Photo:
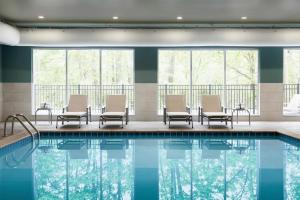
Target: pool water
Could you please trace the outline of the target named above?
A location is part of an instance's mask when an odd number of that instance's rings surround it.
[[[0,152],[0,200],[19,200],[36,199],[40,200],[67,199],[73,200],[96,199],[114,200],[123,199],[153,200],[192,199],[264,199],[268,200],[281,199],[300,199],[300,150],[296,143],[290,144],[275,136],[269,137],[245,137],[241,138],[235,137],[228,138],[222,137],[183,137],[152,138],[142,137],[133,138],[123,137],[48,137],[41,138],[38,146],[32,146],[30,140],[13,146],[9,150]]]

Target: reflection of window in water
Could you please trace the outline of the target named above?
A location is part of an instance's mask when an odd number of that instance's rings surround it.
[[[257,172],[255,142],[247,140],[213,140],[209,139],[205,140],[177,140],[165,141],[160,149],[159,180],[160,199],[222,199],[227,198],[256,199],[256,180]]]
[[[285,179],[286,195],[287,199],[300,199],[300,152],[300,148],[289,144],[285,144],[285,150],[286,154],[285,165],[286,172]]]
[[[100,174],[101,179],[100,184],[100,199],[133,199],[133,158],[132,156],[133,152],[132,145],[129,145],[129,140],[117,139],[106,139],[101,141],[100,146],[101,151],[100,154],[100,161],[101,165]]]
[[[133,149],[128,140],[119,140],[121,141],[111,140],[69,139],[67,140],[41,140],[41,148],[33,155],[34,169],[35,189],[37,194],[40,198],[51,199],[80,199],[85,198],[96,199],[101,197],[101,199],[132,199],[133,195],[133,169],[132,158]]]

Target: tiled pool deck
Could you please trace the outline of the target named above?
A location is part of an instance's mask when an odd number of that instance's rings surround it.
[[[114,134],[118,134],[115,132],[125,132],[129,135],[131,133],[133,134],[139,132],[151,132],[151,135],[158,133],[165,132],[223,132],[219,134],[225,134],[231,132],[248,132],[248,134],[260,132],[278,132],[285,135],[295,138],[300,139],[300,122],[252,122],[250,127],[247,122],[241,122],[238,124],[234,123],[234,128],[232,129],[228,127],[223,126],[219,123],[215,123],[212,128],[208,128],[207,125],[201,126],[200,123],[194,123],[194,127],[193,129],[188,126],[184,123],[179,122],[174,124],[170,129],[165,125],[161,122],[149,122],[135,121],[131,122],[126,126],[122,129],[116,122],[111,122],[99,129],[98,126],[98,122],[93,122],[88,125],[83,124],[79,129],[76,123],[70,123],[64,126],[60,126],[57,130],[55,127],[55,123],[52,125],[44,121],[42,121],[37,123],[37,128],[42,132],[59,132],[59,134],[69,134],[75,132],[114,132]],[[22,139],[29,136],[21,127],[17,125],[15,129],[15,134],[3,138],[3,122],[0,125],[0,148],[13,143]],[[10,127],[9,125],[7,131],[10,132]]]

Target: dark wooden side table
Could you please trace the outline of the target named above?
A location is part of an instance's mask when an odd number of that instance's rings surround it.
[[[250,111],[248,109],[241,107],[237,107],[239,108],[234,108],[232,111],[232,117],[235,111],[236,112],[237,122],[238,124],[239,118],[239,112],[241,112],[245,111],[249,114],[248,115],[249,126],[251,122],[251,118]]]
[[[41,108],[37,108],[35,112],[35,125],[37,122],[37,112],[40,111],[45,110],[43,111],[48,111],[48,120],[52,126],[52,108],[46,107],[39,107]]]

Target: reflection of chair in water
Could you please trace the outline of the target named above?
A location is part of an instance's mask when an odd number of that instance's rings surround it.
[[[52,140],[53,141],[52,139],[49,139],[45,140],[40,140],[40,145],[39,143],[38,149],[42,151],[44,153],[48,153],[51,149],[55,148],[54,147]]]
[[[192,150],[192,141],[190,140],[171,140],[167,141],[164,141],[164,149],[168,150],[167,151],[167,159],[185,159],[185,154],[186,150]]]
[[[104,139],[106,140],[102,140],[100,144],[100,149],[102,150],[106,150],[108,155],[108,158],[113,159],[125,159],[126,157],[126,148],[127,150],[129,146],[129,142],[128,140],[118,139]]]
[[[61,150],[68,150],[70,157],[70,159],[88,159],[88,153],[87,149],[85,145],[85,141],[81,140],[65,140],[67,141],[63,141],[59,143],[58,142],[57,148]]]
[[[234,149],[240,154],[244,153],[248,148],[249,150],[250,144],[250,140],[232,140],[232,143],[231,141],[233,148]]]
[[[199,141],[199,148],[202,148],[202,159],[219,159],[221,154],[221,150],[228,150],[232,149],[232,145],[225,140],[203,140]]]
[[[298,114],[296,113],[300,113],[300,94],[295,94],[291,99],[287,105],[284,109],[283,108],[284,112],[293,113]]]

